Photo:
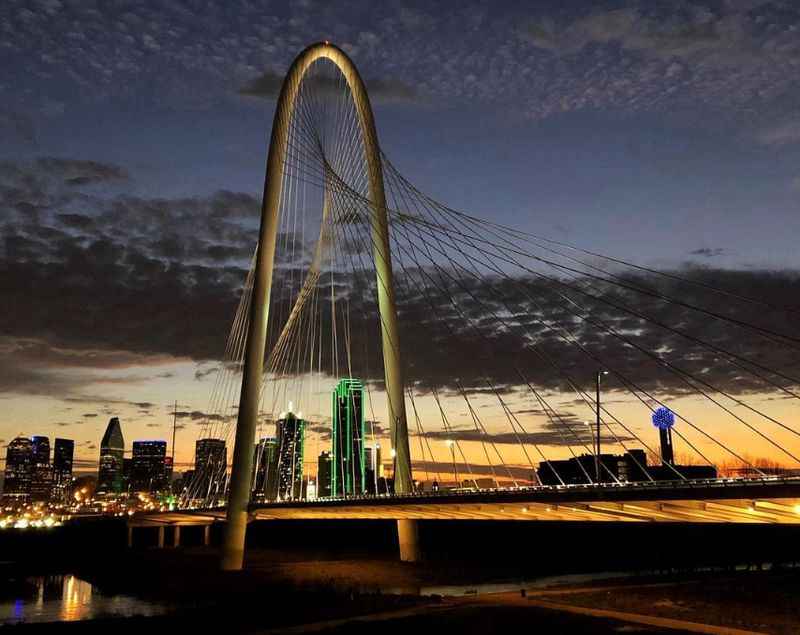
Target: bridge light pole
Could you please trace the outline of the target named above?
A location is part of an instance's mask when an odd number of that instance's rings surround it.
[[[608,375],[608,371],[600,369],[596,373],[596,442],[595,469],[596,483],[600,485],[601,471],[601,432],[600,428],[601,424],[600,409],[600,391],[601,377],[604,375]]]
[[[454,472],[454,477],[456,485],[456,489],[458,487],[459,483],[457,467],[455,455],[455,443],[452,439],[448,439],[445,443],[450,449]]]

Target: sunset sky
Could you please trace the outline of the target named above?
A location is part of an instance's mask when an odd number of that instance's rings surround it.
[[[306,44],[327,39],[345,49],[363,74],[375,109],[381,148],[400,172],[421,191],[457,210],[635,264],[670,272],[795,312],[763,309],[638,271],[630,275],[675,297],[799,339],[800,279],[800,7],[790,0],[551,2],[344,2],[172,1],[4,0],[0,6],[0,437],[3,447],[18,434],[74,438],[79,469],[93,469],[107,420],[119,415],[128,449],[135,438],[171,438],[173,404],[178,403],[177,465],[189,467],[255,243],[268,140],[275,102],[272,87]],[[530,392],[502,372],[518,362],[589,446],[591,409],[508,342],[491,362],[462,344],[434,347],[436,327],[413,317],[425,312],[411,304],[401,306],[402,336],[412,382],[420,382],[419,414],[441,470],[450,463],[446,438],[458,438],[470,464],[486,464],[485,453],[455,382],[457,372],[501,456],[519,477],[531,471],[496,398],[484,391],[470,364],[490,368],[529,437],[555,459],[570,453]],[[685,390],[589,332],[581,340],[694,423],[745,457],[768,457],[791,466],[800,450],[799,436],[729,400],[720,400],[767,435],[762,438],[709,401]],[[800,405],[787,391],[759,383],[661,332],[619,321],[648,348],[683,363],[729,394],[791,428],[800,429]],[[784,375],[772,379],[791,393],[800,362],[797,349],[681,310],[626,295],[627,303]],[[649,410],[611,376],[602,392],[610,410],[654,448],[658,445]],[[310,379],[301,406],[313,423],[307,459],[325,448],[333,377]],[[594,370],[576,354],[545,341],[590,394]],[[734,459],[698,431],[677,425],[704,455],[719,465]],[[455,432],[443,434],[438,408],[423,386],[439,386]],[[386,429],[384,393],[376,385],[371,397],[379,431]],[[557,324],[571,320],[545,293],[543,301]],[[677,456],[700,457],[678,438]],[[423,461],[416,436],[410,440],[415,459]],[[592,315],[617,319],[595,307]],[[542,458],[527,445],[533,463]]]

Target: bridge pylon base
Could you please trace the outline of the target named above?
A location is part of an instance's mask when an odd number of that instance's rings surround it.
[[[397,524],[399,548],[401,561],[408,562],[417,562],[422,560],[418,528],[418,521],[409,519],[398,519]]]
[[[221,563],[221,569],[225,571],[233,571],[243,569],[245,537],[248,517],[247,512],[238,512],[240,513],[228,514],[228,519],[225,528],[222,550]]]

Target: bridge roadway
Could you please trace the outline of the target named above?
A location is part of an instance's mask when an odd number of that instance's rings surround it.
[[[319,499],[311,501],[293,501],[250,504],[248,516],[250,520],[294,519],[360,519],[590,521],[730,523],[777,523],[800,524],[800,477],[789,478],[743,479],[721,479],[694,481],[556,486],[429,492],[422,494]],[[157,512],[138,513],[129,518],[129,527],[181,525],[205,525],[225,519],[225,507],[207,509],[192,509]]]

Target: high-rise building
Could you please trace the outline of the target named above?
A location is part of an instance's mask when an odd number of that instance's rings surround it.
[[[379,443],[367,447],[365,476],[366,484],[366,492],[373,494],[380,493],[386,493],[379,486],[384,476],[384,470],[382,462],[381,447]]]
[[[123,460],[122,476],[121,481],[121,491],[128,493],[132,492],[131,491],[132,477],[132,469],[133,463],[132,458],[128,457],[124,457]]]
[[[304,433],[305,425],[304,420],[291,412],[283,413],[277,423],[278,468],[277,475],[277,500],[297,500],[301,498],[303,481]]]
[[[69,498],[72,479],[74,448],[74,441],[70,439],[56,438],[54,442],[53,454],[52,487],[51,499],[56,502],[64,502]]]
[[[275,500],[277,495],[277,468],[278,464],[277,439],[273,437],[266,437],[259,440],[254,449],[253,474],[253,484],[252,495],[254,499],[270,501]]]
[[[124,447],[124,441],[119,418],[113,417],[109,422],[101,442],[97,489],[97,493],[117,493],[122,492]]]
[[[315,480],[309,478],[309,479],[305,481],[304,490],[304,500],[310,501],[318,498],[317,489],[317,485]]]
[[[365,421],[363,408],[364,402],[364,387],[361,380],[350,378],[340,380],[332,396],[332,450],[333,460],[332,483],[332,496],[359,494],[366,491]]]
[[[331,496],[332,480],[332,458],[331,453],[327,451],[323,451],[318,458],[317,483],[317,496],[320,498],[326,498]]]
[[[38,502],[50,501],[52,483],[52,472],[50,462],[50,445],[49,438],[44,436],[31,436],[32,452],[31,496],[31,501]]]
[[[32,443],[30,439],[25,437],[17,437],[10,442],[7,448],[3,495],[4,501],[8,503],[18,502],[22,503],[29,499],[31,490],[33,459]]]
[[[188,496],[193,499],[204,499],[212,497],[216,498],[224,495],[227,475],[227,460],[226,443],[223,439],[206,438],[196,440],[195,455],[195,465],[193,481],[189,486],[190,490]]]
[[[154,492],[163,491],[166,487],[165,461],[167,445],[166,441],[160,440],[140,440],[133,442],[132,451],[132,464],[131,485],[132,491],[141,492]]]
[[[171,456],[164,456],[164,489],[172,492],[173,476],[174,467],[173,464],[174,458]]]

